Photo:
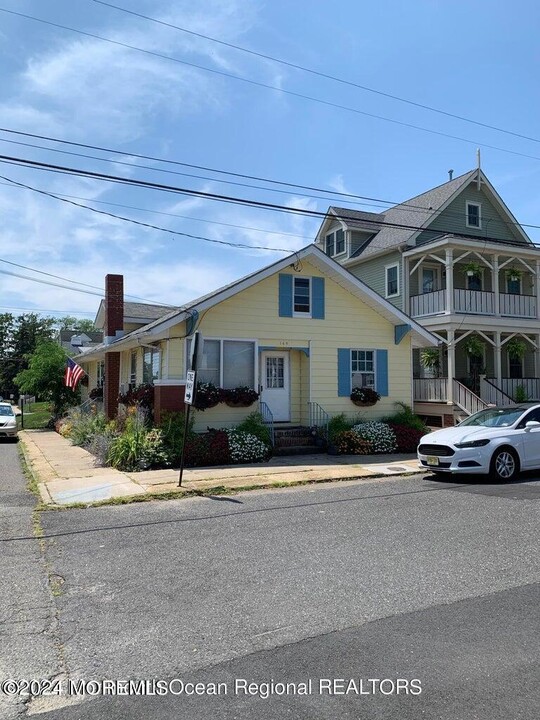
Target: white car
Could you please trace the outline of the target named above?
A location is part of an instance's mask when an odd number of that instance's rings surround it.
[[[17,438],[17,422],[15,414],[10,403],[0,402],[0,437]]]
[[[471,416],[455,427],[439,430],[424,436],[418,448],[418,458],[421,465],[436,473],[488,474],[498,481],[509,481],[515,479],[521,470],[529,470],[540,469],[540,403],[525,403],[513,406],[488,408]]]

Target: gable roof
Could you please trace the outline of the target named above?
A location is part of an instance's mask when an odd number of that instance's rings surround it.
[[[214,291],[198,298],[129,333],[107,345],[101,345],[88,355],[93,356],[106,350],[116,351],[121,347],[128,348],[144,341],[163,339],[170,328],[187,319],[192,318],[253,285],[304,260],[309,260],[328,277],[343,287],[395,326],[402,325],[410,326],[414,346],[438,345],[438,339],[425,328],[378,294],[337,262],[330,258],[315,245],[311,244],[299,251]]]
[[[173,306],[138,302],[124,301],[124,320],[130,322],[139,322],[143,323],[154,320],[168,313],[173,309],[178,309]],[[102,298],[97,312],[95,322],[96,326],[100,327],[104,327],[104,301]]]
[[[328,213],[336,217],[352,229],[378,229],[377,233],[365,247],[361,254],[363,258],[395,248],[405,244],[419,231],[414,228],[425,227],[452,198],[476,176],[476,169],[455,178],[397,205],[386,209],[380,214],[366,213],[339,207],[330,206]],[[357,215],[366,216],[361,219],[357,219]]]

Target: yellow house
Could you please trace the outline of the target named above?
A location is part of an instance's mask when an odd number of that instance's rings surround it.
[[[378,418],[393,412],[395,400],[412,404],[412,348],[438,345],[437,338],[312,244],[298,252],[192,302],[163,314],[156,320],[132,329],[124,321],[123,276],[107,275],[103,317],[105,344],[87,353],[79,361],[89,375],[89,389],[97,386],[104,372],[105,411],[111,418],[117,413],[118,393],[144,381],[154,385],[155,420],[166,410],[182,410],[191,338],[196,329],[203,336],[203,346],[199,356],[197,380],[225,388],[248,386],[260,393],[258,404],[248,408],[233,408],[224,404],[196,413],[195,430],[234,426],[255,409],[260,409],[267,421],[287,425],[311,426],[340,412],[352,417],[360,411],[349,399],[352,387],[366,386],[375,389],[382,397],[375,406],[361,409],[365,418]]]

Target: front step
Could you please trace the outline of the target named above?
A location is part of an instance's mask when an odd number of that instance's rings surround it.
[[[325,448],[315,444],[310,427],[298,426],[290,426],[286,427],[275,427],[274,432],[274,455],[281,456],[287,456],[309,454],[326,452]]]

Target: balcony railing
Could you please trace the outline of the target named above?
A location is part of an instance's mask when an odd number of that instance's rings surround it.
[[[458,313],[488,315],[495,315],[495,293],[488,291],[482,291],[454,288],[453,296],[454,304],[454,312]],[[536,318],[537,308],[536,296],[499,293],[499,311],[501,316],[513,317]],[[426,316],[441,314],[447,311],[445,289],[410,297],[410,315],[415,318]]]
[[[448,378],[415,378],[413,381],[414,401],[435,402],[446,402],[448,393]]]
[[[516,397],[518,387],[522,387],[528,400],[540,400],[540,378],[503,378],[499,381],[495,379],[490,378],[489,381],[500,389],[504,393],[512,399]]]

